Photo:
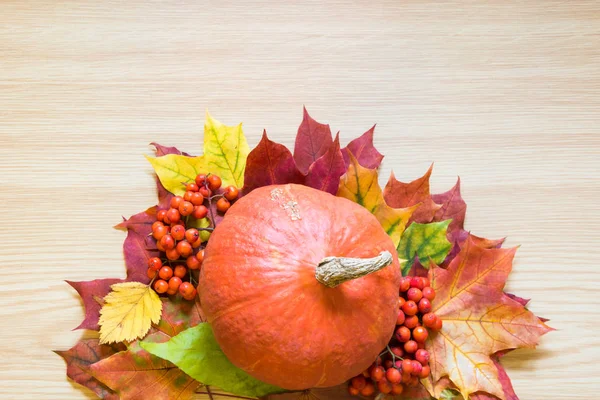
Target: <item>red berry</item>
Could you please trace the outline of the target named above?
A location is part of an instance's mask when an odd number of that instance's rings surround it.
[[[156,242],[157,249],[162,252],[164,252],[167,250],[165,249],[164,248],[160,243],[160,240]]]
[[[187,191],[184,193],[183,200],[186,201],[190,202],[195,192],[189,191]],[[178,204],[178,206],[177,209],[179,206]]]
[[[380,380],[384,378],[385,372],[384,368],[380,366],[375,366],[371,368],[370,373],[371,379],[375,382],[379,381]]]
[[[167,250],[175,248],[175,241],[171,235],[164,235],[160,240],[160,242],[163,248]]]
[[[418,308],[417,304],[413,301],[409,300],[402,306],[402,310],[407,316],[411,316],[416,314],[418,312]]]
[[[181,278],[177,277],[178,276],[173,276],[168,280],[169,289],[173,291],[177,291],[182,282]]]
[[[400,286],[400,292],[406,292],[410,288],[411,282],[411,278],[409,277],[404,277],[401,279]]]
[[[402,383],[406,384],[411,380],[412,376],[410,373],[404,373],[403,371],[402,376]]]
[[[416,342],[419,342],[424,343],[428,337],[428,333],[427,329],[421,326],[417,326],[412,332],[412,336]]]
[[[189,200],[194,206],[198,206],[203,204],[204,200],[204,198],[202,194],[198,192],[194,192],[192,195],[190,200]]]
[[[411,353],[411,354],[417,351],[418,350],[418,346],[417,342],[413,340],[410,340],[404,344],[404,349],[407,353]]]
[[[371,396],[375,393],[375,388],[373,383],[369,382],[367,382],[367,384],[365,386],[360,392],[361,395],[366,397]]]
[[[428,351],[423,349],[418,349],[415,354],[415,359],[420,362],[423,366],[428,365],[430,356]]]
[[[430,287],[430,280],[428,278],[424,277],[421,278],[423,286],[422,290],[427,287]]]
[[[178,265],[176,266],[175,266],[173,274],[174,276],[182,279],[186,276],[187,272],[187,268],[182,265]]]
[[[193,210],[192,216],[197,219],[201,219],[206,217],[209,211],[208,208],[203,205],[199,205],[195,207],[194,208],[194,212]]]
[[[422,292],[423,293],[423,297],[431,301],[435,298],[436,293],[434,289],[430,287],[425,287]]]
[[[186,263],[187,267],[191,270],[196,270],[200,268],[201,264],[195,255],[191,255],[186,259]]]
[[[188,296],[195,291],[195,290],[192,284],[188,282],[184,282],[180,285],[179,290],[179,291],[184,298],[185,298],[186,294]]]
[[[234,186],[229,186],[227,187],[226,187],[223,194],[226,199],[230,201],[231,201],[235,200],[238,196],[239,194],[239,190]]]
[[[353,396],[358,396],[360,392],[359,389],[356,388],[352,386],[349,386],[348,389],[348,393]]]
[[[200,193],[202,194],[204,198],[209,198],[211,196],[211,192],[208,188],[204,187],[200,187],[199,192]]]
[[[191,228],[186,231],[185,232],[185,238],[189,243],[193,243],[198,240],[199,236],[199,232],[198,230],[194,228]]]
[[[401,326],[396,330],[395,335],[396,339],[401,342],[404,343],[409,341],[411,337],[411,334],[410,329],[404,326]]]
[[[391,360],[385,360],[383,364],[383,365],[386,370],[393,367],[393,361]]]
[[[167,211],[165,210],[161,210],[157,212],[157,220],[160,221],[164,221],[164,219],[166,215]]]
[[[416,376],[412,376],[406,386],[415,387],[419,384],[419,381],[417,377]]]
[[[419,301],[418,306],[419,312],[422,312],[420,313],[425,314],[431,311],[432,308],[430,300],[426,299],[428,298],[423,298]]]
[[[407,293],[407,298],[417,303],[422,299],[423,295],[421,290],[413,287],[414,288],[410,288]]]
[[[148,267],[156,271],[160,269],[162,266],[162,261],[157,257],[153,257],[149,259],[148,260]]]
[[[404,387],[403,385],[399,383],[396,383],[392,385],[392,387],[391,394],[396,395],[398,395],[402,394]]]
[[[216,206],[217,210],[222,213],[225,213],[229,209],[231,204],[230,203],[226,198],[221,198],[217,201]]]
[[[425,349],[425,343],[423,342],[417,342],[418,344],[418,349]]]
[[[351,382],[351,386],[359,390],[363,389],[366,385],[366,380],[364,376],[363,375],[359,375],[352,378]]]
[[[199,189],[199,185],[198,185],[195,183],[188,183],[186,186],[186,191],[195,192],[197,192]]]
[[[170,202],[170,207],[173,208],[177,209],[183,200],[184,199],[180,196],[176,196],[172,198]]]
[[[400,325],[404,324],[405,320],[405,315],[403,311],[402,310],[398,310],[397,321],[396,320],[396,325]]]
[[[392,388],[390,383],[386,380],[382,379],[383,380],[378,381],[378,390],[381,392],[379,393],[388,394],[391,392]]]
[[[183,298],[186,300],[190,301],[195,299],[197,295],[197,291],[196,289],[192,289],[194,290],[188,295],[183,295]]]
[[[169,223],[178,222],[180,219],[180,214],[178,210],[179,209],[171,208],[167,211],[167,213],[166,218],[171,222]]]
[[[422,367],[421,363],[415,360],[412,361],[413,370],[412,375],[418,376],[421,372],[422,371]]]
[[[179,207],[179,212],[181,215],[182,216],[187,216],[192,214],[194,210],[194,206],[191,202],[187,201],[185,201],[181,203]]]
[[[196,256],[200,262],[201,263],[203,262],[205,255],[205,250],[203,249],[197,252]]]
[[[207,176],[204,174],[198,174],[195,179],[195,184],[196,182],[197,186],[201,188],[201,187],[205,186]]]
[[[404,324],[404,326],[405,326],[410,329],[413,329],[419,325],[419,320],[417,316],[416,315],[412,315],[414,316],[406,317]]]
[[[157,274],[157,270],[151,269],[153,268],[148,268],[147,270],[147,274],[148,278],[153,279],[154,279]]]
[[[169,260],[174,261],[178,260],[180,257],[180,255],[177,249],[175,248],[171,249],[166,250],[166,256]]]
[[[413,367],[412,360],[406,359],[405,358],[402,362],[402,370],[403,374],[411,374],[413,370]]]
[[[419,373],[419,378],[423,379],[427,378],[430,374],[430,366],[428,365],[426,365],[422,367],[422,370],[420,374]]]
[[[427,313],[422,317],[423,325],[428,328],[434,328],[435,325],[437,320],[437,316],[434,314],[430,312],[428,313]]]
[[[180,225],[174,225],[171,229],[171,236],[177,241],[178,241],[182,240],[185,236],[185,230],[184,226]]]
[[[393,368],[389,368],[386,372],[386,377],[389,382],[394,383],[400,383],[401,381],[401,374],[397,369]]]
[[[160,294],[163,293],[165,293],[168,289],[168,284],[165,280],[159,279],[155,281],[153,286],[155,291]]]
[[[176,289],[174,290],[170,288],[169,287],[166,293],[166,294],[171,296],[177,294],[178,290]]]
[[[160,240],[169,232],[170,228],[167,227],[163,225],[164,226],[158,227],[154,230],[153,231],[153,236],[156,240]]]
[[[406,303],[406,299],[402,298],[404,297],[399,297],[399,308],[403,308],[401,307]]]
[[[403,349],[400,347],[396,346],[392,346],[390,349],[392,353],[393,353],[395,357],[403,357],[404,353]]]
[[[181,241],[177,244],[176,248],[178,252],[183,258],[187,258],[189,256],[193,253],[193,249],[190,243],[184,240],[185,241]]]
[[[159,271],[159,277],[164,280],[166,281],[170,279],[173,275],[173,271],[170,267],[166,266],[163,266]]]
[[[212,191],[214,191],[220,188],[222,183],[221,179],[219,176],[210,174],[207,178],[208,188]]]
[[[437,317],[436,319],[436,323],[434,327],[432,328],[436,331],[440,331],[442,329],[443,323],[441,318]]]
[[[159,227],[164,226],[163,222],[159,221],[155,221],[152,225],[152,232],[153,232]]]
[[[410,287],[415,288],[417,288],[421,290],[424,288],[424,284],[421,277],[412,277],[410,283]]]

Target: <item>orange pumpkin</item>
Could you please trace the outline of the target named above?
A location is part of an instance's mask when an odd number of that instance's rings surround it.
[[[364,208],[348,200],[304,186],[293,184],[263,187],[255,190],[235,203],[212,234],[205,252],[199,287],[202,306],[213,329],[217,341],[231,362],[260,380],[287,389],[334,386],[362,372],[373,362],[392,336],[397,315],[398,289],[401,275],[394,245],[375,217]]]

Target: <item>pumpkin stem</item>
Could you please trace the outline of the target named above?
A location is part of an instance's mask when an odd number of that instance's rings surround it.
[[[389,251],[382,251],[378,256],[371,258],[326,257],[318,264],[315,272],[315,276],[318,281],[328,287],[335,287],[349,280],[356,279],[377,271],[391,264],[393,260],[392,255]]]

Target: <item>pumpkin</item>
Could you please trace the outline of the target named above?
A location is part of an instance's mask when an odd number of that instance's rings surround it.
[[[290,390],[332,386],[339,384],[367,369],[385,347],[393,334],[397,315],[400,268],[393,243],[374,216],[358,204],[306,186],[288,184],[258,188],[236,202],[213,232],[206,248],[199,283],[201,303],[218,343],[229,360],[235,365],[261,381]]]

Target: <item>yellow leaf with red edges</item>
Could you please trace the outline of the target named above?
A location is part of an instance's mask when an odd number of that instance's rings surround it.
[[[535,347],[540,337],[552,329],[520,303],[507,296],[503,291],[506,280],[512,268],[512,262],[516,249],[485,249],[479,245],[469,236],[460,252],[445,270],[435,266],[432,277],[432,286],[437,294],[432,303],[432,311],[443,320],[442,331],[433,334],[428,338],[426,346],[430,353],[430,364],[433,381],[437,382],[447,376],[465,398],[476,392],[485,392],[504,400],[505,398],[501,380],[492,355],[502,350],[524,347],[529,348]]]
[[[406,226],[413,212],[418,208],[420,204],[414,205],[407,208],[393,208],[387,205],[384,199],[381,188],[378,182],[378,174],[376,169],[369,169],[361,166],[353,154],[349,152],[349,165],[347,171],[340,179],[340,185],[338,189],[337,196],[346,198],[363,206],[375,216],[381,224],[384,229],[392,239],[396,247],[397,247]]]

